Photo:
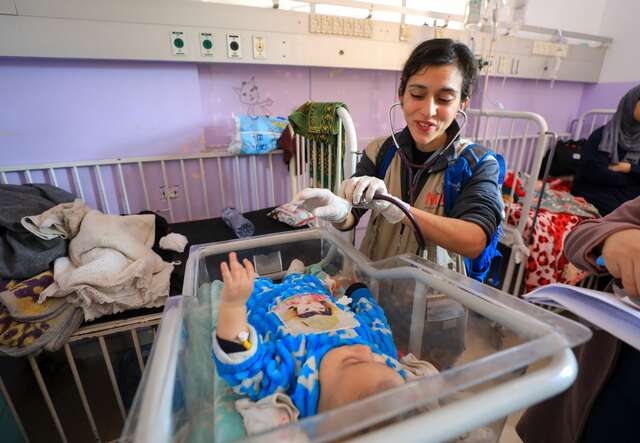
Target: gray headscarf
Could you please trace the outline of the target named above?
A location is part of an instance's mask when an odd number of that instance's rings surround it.
[[[598,148],[601,151],[609,153],[612,163],[617,163],[623,160],[637,165],[640,155],[640,123],[634,117],[634,110],[636,105],[640,99],[640,84],[626,93],[620,101],[616,112],[612,118],[605,126],[602,140]],[[618,144],[627,152],[623,159],[618,159]]]

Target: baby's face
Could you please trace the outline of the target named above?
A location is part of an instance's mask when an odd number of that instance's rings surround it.
[[[386,364],[383,357],[373,353],[369,347],[364,345],[351,345],[333,349],[326,354],[321,362],[319,373],[320,391],[320,397],[318,407],[319,413],[363,398],[404,383],[403,378],[394,370]]]

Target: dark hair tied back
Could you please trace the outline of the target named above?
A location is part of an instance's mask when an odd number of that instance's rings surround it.
[[[465,44],[449,39],[431,39],[423,42],[415,48],[405,63],[402,73],[398,93],[400,98],[403,96],[406,88],[408,79],[426,66],[437,66],[455,64],[460,71],[463,77],[463,82],[461,92],[461,99],[465,100],[470,97],[476,81],[478,69],[476,61],[472,52]]]

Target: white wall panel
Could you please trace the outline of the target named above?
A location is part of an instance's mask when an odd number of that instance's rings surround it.
[[[425,26],[409,26],[408,41],[399,41],[399,24],[373,21],[372,38],[317,34],[309,32],[309,15],[305,13],[182,0],[110,0],[16,0],[18,16],[0,15],[0,56],[203,62],[219,62],[399,70],[410,51],[419,42],[435,36],[446,36],[470,43],[478,56],[488,58],[490,39],[489,34],[471,33],[449,29],[441,30]],[[551,58],[532,54],[533,40],[501,37],[496,46],[493,70],[496,75],[525,78],[551,78]],[[603,48],[583,48],[573,44],[557,75],[558,80],[597,81],[604,54]],[[227,58],[226,33],[240,34],[243,58]],[[213,56],[203,56],[199,48],[201,32],[212,33],[214,43]],[[265,39],[267,58],[253,58],[252,39],[257,33]],[[171,47],[171,32],[184,32],[184,54],[174,54]]]

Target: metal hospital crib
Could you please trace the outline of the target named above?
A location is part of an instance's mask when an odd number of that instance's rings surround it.
[[[234,155],[221,148],[201,153],[10,166],[0,166],[0,184],[49,183],[72,192],[92,207],[109,214],[134,214],[142,210],[151,209],[165,216],[170,223],[219,217],[223,207],[234,206],[243,212],[273,207],[289,201],[297,190],[307,186],[322,186],[320,173],[316,184],[305,161],[315,147],[313,143],[296,135],[297,154],[288,171],[282,160],[283,150],[277,150],[265,155]],[[0,357],[11,364],[0,364],[0,393],[24,441],[88,441],[112,441],[120,435],[131,397],[145,368],[145,362],[162,314],[150,313],[85,325],[75,332],[63,349],[54,353],[15,359]],[[355,127],[348,112],[342,108],[339,113],[338,140],[341,144],[344,136],[346,152],[353,153],[357,151]],[[329,172],[339,178],[352,173],[355,167],[354,156],[342,158],[342,146],[337,147],[338,157],[328,156],[335,169]],[[127,361],[134,373],[128,380],[122,373],[122,361]],[[331,146],[317,146],[322,152]],[[250,192],[242,193],[243,183]],[[4,383],[9,377],[14,383]]]
[[[321,175],[312,177],[310,171],[315,171],[310,151],[324,148],[296,135],[297,154],[288,172],[281,159],[283,152],[279,150],[260,156],[232,155],[222,149],[204,153],[0,167],[0,182],[13,184],[43,182],[59,186],[80,196],[90,206],[111,214],[131,214],[150,208],[164,214],[170,222],[195,220],[219,216],[223,207],[235,204],[242,212],[270,207],[289,201],[294,192],[306,186],[323,186]],[[71,338],[63,350],[52,354],[25,358],[17,386],[1,383],[9,375],[0,368],[0,386],[3,395],[26,441],[45,435],[48,442],[54,434],[61,441],[110,441],[118,436],[128,410],[129,390],[134,389],[145,367],[146,358],[162,314],[154,313],[83,326]],[[470,110],[471,119],[465,135],[503,154],[510,169],[536,177],[548,138],[546,122],[538,115],[524,112]],[[523,221],[517,227],[507,227],[503,241],[517,252],[510,256],[502,289],[515,294],[522,278],[522,259],[526,253]],[[352,174],[359,154],[353,122],[346,111],[340,113],[339,135],[344,131],[345,157],[331,160],[336,177]],[[119,370],[120,365],[128,357],[139,372],[126,388]],[[528,180],[523,208],[530,208],[534,183]],[[245,179],[251,192],[239,192]]]
[[[506,415],[563,391],[573,382],[578,369],[570,348],[588,339],[591,333],[585,327],[415,256],[403,255],[371,263],[333,229],[316,228],[300,231],[192,247],[185,278],[184,295],[173,299],[167,304],[153,352],[125,426],[122,441],[142,443],[229,441],[216,432],[233,406],[217,404],[224,390],[214,382],[214,367],[210,357],[210,343],[216,310],[216,294],[210,293],[212,280],[219,279],[219,264],[229,251],[237,251],[241,258],[278,254],[284,270],[295,257],[307,264],[318,263],[330,275],[354,276],[368,285],[387,315],[398,349],[434,363],[441,371],[438,375],[421,379],[281,428],[246,438],[252,442],[318,442],[322,441],[387,442],[433,442],[448,441],[470,431],[483,432],[483,442],[498,441]],[[205,313],[205,322],[197,323],[194,318]],[[443,303],[447,303],[446,314],[442,313]]]

